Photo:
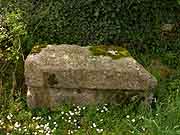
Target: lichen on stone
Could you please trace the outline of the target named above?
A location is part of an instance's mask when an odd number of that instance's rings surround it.
[[[119,46],[107,45],[109,46],[105,45],[99,45],[97,46],[90,46],[89,50],[92,52],[92,55],[97,56],[102,56],[100,55],[105,56],[109,56],[113,59],[119,59],[123,57],[129,57],[131,56],[127,49],[124,48]]]
[[[35,54],[41,52],[42,47],[43,48],[46,48],[47,46],[47,44],[43,44],[39,45],[34,45],[34,46],[31,51],[31,54]]]

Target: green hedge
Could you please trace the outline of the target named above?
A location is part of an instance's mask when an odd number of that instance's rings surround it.
[[[28,31],[33,35],[33,39],[37,42],[58,43],[76,43],[84,45],[95,43],[97,44],[102,43],[118,43],[122,41],[128,41],[133,40],[142,41],[146,41],[150,39],[155,39],[159,38],[159,32],[161,23],[173,23],[179,19],[178,14],[180,10],[179,6],[176,0],[109,0],[44,0],[32,0],[35,2],[31,2],[28,0],[15,1],[17,2],[15,4],[19,6],[24,12],[25,16],[25,20],[28,25]]]

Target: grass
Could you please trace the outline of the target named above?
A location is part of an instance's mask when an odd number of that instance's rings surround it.
[[[156,99],[150,107],[145,107],[143,102],[134,103],[130,103],[125,105],[108,105],[86,106],[66,105],[62,105],[57,108],[54,112],[44,109],[40,109],[30,110],[26,105],[25,98],[17,98],[16,100],[9,102],[1,107],[0,118],[0,129],[1,134],[22,135],[65,135],[69,134],[78,135],[95,135],[99,134],[104,135],[180,135],[180,77],[180,73],[177,69],[169,78],[159,79],[159,84],[157,88],[155,93]]]
[[[90,135],[102,134],[103,135],[129,135],[133,134],[142,135],[176,135],[180,134],[180,99],[177,91],[172,94],[178,94],[173,99],[169,99],[165,102],[157,101],[152,108],[146,109],[142,104],[136,105],[131,104],[123,106],[107,106],[109,105],[101,106],[90,106],[84,107],[72,106],[64,105],[60,107],[58,111],[50,113],[48,110],[35,110],[31,111],[22,105],[22,102],[18,101],[10,104],[8,109],[1,110],[0,121],[0,126],[3,133],[8,132],[14,135],[32,134],[45,135],[51,134],[57,135],[61,134]]]
[[[89,106],[63,105],[59,106],[55,111],[51,112],[46,109],[40,109],[30,110],[27,106],[25,97],[20,96],[14,100],[8,100],[12,97],[9,97],[6,93],[6,101],[0,102],[2,103],[0,109],[0,134],[5,135],[69,135],[67,134],[74,135],[131,135],[180,135],[180,70],[180,66],[179,55],[177,55],[177,51],[175,50],[166,51],[166,53],[163,53],[164,50],[159,50],[159,53],[146,52],[144,53],[136,49],[130,49],[132,56],[148,70],[158,79],[159,84],[155,91],[155,99],[150,108],[144,105],[142,101],[138,102],[132,102],[128,104],[118,105],[106,105]]]
[[[143,101],[137,102],[132,102],[128,104],[118,105],[106,105],[89,106],[63,105],[59,106],[55,111],[51,112],[46,109],[40,109],[30,110],[27,106],[25,97],[19,98],[20,96],[14,100],[8,100],[12,98],[6,94],[6,101],[1,105],[0,110],[0,134],[5,135],[69,135],[67,134],[74,135],[131,135],[180,135],[180,70],[180,66],[179,55],[177,55],[177,50],[166,51],[166,53],[163,53],[164,50],[159,50],[159,53],[146,52],[144,53],[136,49],[131,49],[130,52],[137,60],[140,63],[155,76],[158,80],[159,84],[155,91],[155,99],[150,107],[144,106]]]

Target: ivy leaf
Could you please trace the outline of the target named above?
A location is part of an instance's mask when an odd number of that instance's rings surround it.
[[[180,6],[180,0],[177,0],[177,2]]]
[[[94,16],[98,17],[99,15],[99,10],[98,8],[95,12]]]

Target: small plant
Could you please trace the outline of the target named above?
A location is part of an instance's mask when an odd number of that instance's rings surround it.
[[[110,46],[106,45],[108,46],[104,45],[100,45],[96,46],[90,46],[89,50],[91,51],[94,56],[101,56],[99,55],[105,56],[109,56],[113,59],[119,59],[123,57],[129,57],[131,56],[127,49],[117,46],[114,46],[110,45],[112,46],[108,45]]]
[[[27,35],[26,26],[23,22],[22,19],[22,14],[20,10],[16,10],[18,11],[6,12],[4,16],[2,16],[1,28],[2,30],[0,33],[0,40],[1,44],[0,48],[2,48],[3,52],[4,52],[6,61],[10,61],[14,63],[18,63],[16,62],[18,61],[20,56],[23,54],[22,49],[22,43],[23,37],[25,37]]]
[[[0,35],[0,55],[2,63],[1,64],[0,71],[0,75],[2,79],[3,83],[3,87],[11,87],[11,92],[7,91],[4,91],[4,94],[11,95],[12,97],[19,94],[16,90],[18,86],[19,87],[22,86],[23,76],[24,68],[23,70],[23,65],[25,57],[25,53],[23,52],[26,52],[27,46],[25,46],[25,42],[27,41],[28,37],[28,33],[26,29],[26,25],[24,21],[23,20],[23,12],[19,9],[17,8],[13,10],[8,10],[7,6],[6,8],[2,9],[2,13],[0,17],[0,30],[1,28]]]

